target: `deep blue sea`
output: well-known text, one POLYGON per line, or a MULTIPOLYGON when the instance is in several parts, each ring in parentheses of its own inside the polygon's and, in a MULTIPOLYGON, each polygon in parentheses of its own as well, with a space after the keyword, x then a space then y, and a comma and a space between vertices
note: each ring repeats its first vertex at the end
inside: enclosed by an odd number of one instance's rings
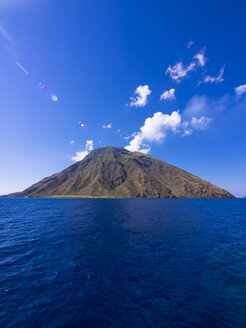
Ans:
POLYGON ((212 200, 152 199, 141 200, 93 199, 0 199, 0 327, 88 327, 92 328, 165 327, 202 327, 207 328, 246 327, 246 199, 212 200))

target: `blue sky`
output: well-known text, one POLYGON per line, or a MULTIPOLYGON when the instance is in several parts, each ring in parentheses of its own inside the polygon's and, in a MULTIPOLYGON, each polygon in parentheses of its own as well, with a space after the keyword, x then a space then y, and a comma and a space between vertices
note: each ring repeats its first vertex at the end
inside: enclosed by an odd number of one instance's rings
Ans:
POLYGON ((245 12, 246 6, 244 1, 141 1, 117 0, 87 1, 75 0, 71 1, 25 0, 0 0, 0 85, 1 89, 0 106, 1 117, 0 122, 0 195, 22 190, 41 179, 67 167, 84 156, 94 148, 109 145, 127 147, 131 150, 140 150, 186 170, 230 191, 237 196, 246 195, 246 68, 245 64, 246 50, 245 34, 246 28, 245 12))

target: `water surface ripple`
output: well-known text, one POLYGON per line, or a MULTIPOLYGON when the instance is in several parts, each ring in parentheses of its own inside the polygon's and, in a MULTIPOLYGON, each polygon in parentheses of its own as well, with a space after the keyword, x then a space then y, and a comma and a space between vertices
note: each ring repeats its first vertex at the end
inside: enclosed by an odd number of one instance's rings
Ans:
POLYGON ((141 200, 73 199, 0 199, 0 327, 105 327, 109 328, 144 327, 202 327, 207 328, 246 327, 246 199, 210 200, 154 199, 141 200))

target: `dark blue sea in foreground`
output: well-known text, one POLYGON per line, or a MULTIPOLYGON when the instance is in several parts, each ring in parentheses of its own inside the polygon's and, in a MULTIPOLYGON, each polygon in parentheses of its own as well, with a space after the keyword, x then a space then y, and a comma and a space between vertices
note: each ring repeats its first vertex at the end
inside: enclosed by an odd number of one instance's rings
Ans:
POLYGON ((0 327, 110 327, 115 328, 140 327, 202 327, 207 328, 246 327, 246 199, 208 200, 157 199, 152 200, 58 199, 0 199, 0 327))

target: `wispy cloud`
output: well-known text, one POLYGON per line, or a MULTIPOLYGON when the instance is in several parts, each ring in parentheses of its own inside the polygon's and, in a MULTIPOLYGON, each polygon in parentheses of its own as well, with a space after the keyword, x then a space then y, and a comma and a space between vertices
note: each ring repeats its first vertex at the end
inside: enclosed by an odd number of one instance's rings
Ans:
POLYGON ((180 132, 184 131, 183 132, 183 136, 192 134, 194 130, 203 130, 207 129, 210 124, 213 120, 218 119, 223 112, 230 109, 233 110, 238 107, 242 105, 235 96, 230 95, 226 93, 224 96, 217 98, 210 98, 205 95, 196 95, 191 98, 188 102, 185 108, 182 112, 182 116, 184 120, 181 127, 180 132))
POLYGON ((200 67, 204 67, 207 61, 207 59, 205 56, 205 47, 198 52, 198 53, 194 55, 191 62, 186 66, 184 65, 182 61, 180 61, 173 66, 169 65, 165 73, 170 75, 171 79, 176 80, 174 81, 179 82, 189 74, 190 72, 195 71, 200 67))
POLYGON ((173 88, 169 89, 171 90, 167 90, 163 92, 160 98, 160 100, 175 100, 175 89, 173 88))
MULTIPOLYGON (((15 43, 14 39, 13 39, 4 27, 0 24, 0 34, 6 41, 12 45, 16 44, 15 43)), ((0 2, 1 4, 1 0, 0 2)))
POLYGON ((115 132, 115 134, 120 135, 118 136, 122 137, 122 134, 120 129, 117 129, 115 132))
POLYGON ((15 64, 27 75, 29 75, 29 72, 17 61, 15 61, 15 64))
POLYGON ((168 74, 170 74, 170 77, 174 80, 178 82, 183 78, 187 76, 188 73, 196 69, 196 65, 194 62, 190 63, 186 68, 182 62, 179 62, 173 66, 168 65, 170 66, 167 69, 165 73, 168 74))
POLYGON ((125 137, 124 138, 125 140, 129 140, 131 138, 135 137, 137 134, 137 132, 133 132, 132 134, 125 137))
POLYGON ((89 152, 93 150, 94 148, 93 144, 93 140, 87 140, 86 142, 85 149, 82 151, 77 152, 75 155, 76 156, 71 157, 73 161, 77 162, 82 160, 83 158, 89 154, 89 152))
POLYGON ((205 95, 194 95, 188 102, 185 108, 182 113, 186 119, 190 119, 193 117, 209 116, 213 115, 213 117, 224 111, 229 105, 233 103, 233 98, 229 95, 225 95, 221 97, 217 98, 210 98, 205 95))
POLYGON ((199 117, 192 117, 191 121, 185 121, 179 125, 178 130, 179 133, 181 133, 181 137, 189 136, 192 135, 195 130, 205 130, 208 126, 212 120, 212 118, 211 118, 203 116, 199 117))
POLYGON ((224 71, 224 65, 220 70, 217 76, 215 77, 208 75, 206 75, 202 81, 199 82, 201 83, 220 83, 224 81, 223 77, 224 71))
POLYGON ((207 58, 205 56, 205 51, 206 49, 205 48, 201 49, 196 55, 195 54, 193 58, 197 60, 199 65, 202 67, 205 66, 206 62, 207 62, 207 58))
POLYGON ((213 119, 203 116, 199 118, 194 117, 193 116, 190 124, 193 128, 198 129, 204 130, 212 120, 213 119))
POLYGON ((207 96, 203 95, 195 95, 189 100, 183 112, 184 115, 190 118, 191 117, 196 115, 200 115, 206 113, 207 110, 209 110, 209 102, 207 96))
POLYGON ((191 63, 186 66, 181 61, 177 63, 173 66, 169 65, 165 73, 165 74, 169 74, 171 78, 177 82, 179 82, 188 75, 191 71, 196 71, 198 67, 203 67, 205 64, 207 60, 205 56, 205 47, 198 52, 198 53, 193 56, 193 61, 192 59, 191 63))
POLYGON ((148 85, 141 86, 141 85, 137 87, 134 93, 137 96, 129 98, 131 99, 130 106, 140 107, 144 107, 147 103, 147 97, 151 94, 151 90, 150 90, 148 85))
POLYGON ((242 85, 241 85, 235 88, 234 90, 236 94, 236 95, 240 96, 245 93, 246 93, 246 84, 242 85))
POLYGON ((112 123, 109 123, 105 125, 102 125, 102 128, 106 129, 110 129, 112 127, 112 123))
POLYGON ((70 144, 74 144, 75 142, 76 141, 72 140, 71 139, 70 144))
POLYGON ((187 42, 186 46, 189 50, 191 47, 194 43, 195 42, 191 40, 187 42))
POLYGON ((153 117, 146 118, 144 125, 140 129, 140 130, 134 137, 131 141, 129 145, 124 148, 130 151, 137 151, 148 154, 151 149, 151 147, 144 142, 157 142, 165 138, 168 130, 176 131, 177 126, 181 123, 181 116, 178 111, 174 111, 171 115, 160 113, 162 112, 156 112, 153 117))
POLYGON ((186 121, 184 122, 180 125, 181 130, 180 128, 181 132, 180 130, 181 134, 182 132, 181 137, 189 136, 193 133, 193 129, 190 128, 190 123, 186 121))
POLYGON ((237 88, 234 89, 236 94, 236 96, 232 94, 226 94, 220 97, 208 97, 205 95, 196 95, 191 98, 188 102, 185 108, 182 112, 183 123, 179 126, 179 130, 182 134, 182 136, 190 135, 196 130, 203 130, 207 129, 210 125, 213 120, 218 122, 223 115, 231 115, 231 117, 235 116, 235 113, 244 109, 246 104, 245 99, 239 96, 244 92, 246 93, 246 86, 242 85, 242 88, 236 91, 237 88))

